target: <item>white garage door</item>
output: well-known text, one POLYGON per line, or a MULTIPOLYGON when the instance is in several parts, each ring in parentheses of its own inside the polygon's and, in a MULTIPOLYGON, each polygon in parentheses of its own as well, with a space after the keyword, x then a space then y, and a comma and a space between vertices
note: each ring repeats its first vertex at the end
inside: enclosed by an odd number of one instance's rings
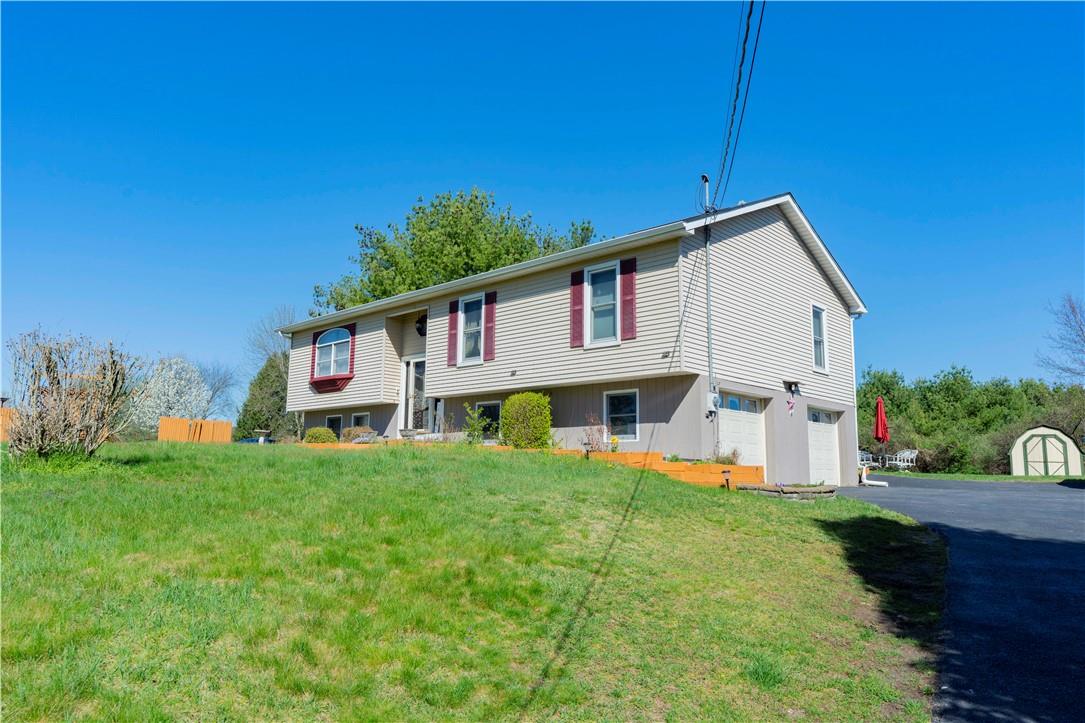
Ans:
POLYGON ((840 484, 837 423, 838 414, 811 408, 808 412, 808 429, 810 476, 811 483, 840 484))
POLYGON ((736 449, 739 453, 738 464, 764 466, 766 457, 762 408, 760 400, 725 393, 721 395, 719 414, 719 449, 721 454, 727 455, 736 449))

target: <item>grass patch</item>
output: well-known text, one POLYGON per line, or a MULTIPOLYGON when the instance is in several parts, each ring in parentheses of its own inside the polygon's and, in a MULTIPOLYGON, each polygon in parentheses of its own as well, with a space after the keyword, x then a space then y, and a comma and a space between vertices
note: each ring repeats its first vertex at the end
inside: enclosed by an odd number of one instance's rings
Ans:
POLYGON ((1059 476, 1021 476, 971 473, 926 473, 907 471, 887 471, 877 470, 869 472, 871 475, 881 477, 904 477, 924 479, 938 479, 960 481, 995 482, 1019 482, 1042 483, 1081 482, 1085 481, 1073 477, 1059 476))
POLYGON ((274 719, 711 718, 916 719, 928 715, 943 552, 937 537, 901 516, 846 498, 800 505, 684 485, 656 473, 537 453, 498 453, 463 447, 396 447, 360 452, 243 445, 207 446, 145 443, 109 446, 90 464, 3 466, 3 693, 5 719, 111 718, 274 719))

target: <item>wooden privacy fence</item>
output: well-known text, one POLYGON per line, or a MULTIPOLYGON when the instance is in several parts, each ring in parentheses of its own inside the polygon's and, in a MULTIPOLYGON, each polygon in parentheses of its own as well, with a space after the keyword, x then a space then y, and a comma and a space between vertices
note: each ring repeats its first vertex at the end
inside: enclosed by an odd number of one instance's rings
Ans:
POLYGON ((12 413, 13 409, 9 407, 0 408, 0 442, 8 441, 12 413))
POLYGON ((160 417, 158 431, 158 441, 209 443, 230 443, 232 438, 232 423, 225 421, 191 419, 168 417, 160 417))

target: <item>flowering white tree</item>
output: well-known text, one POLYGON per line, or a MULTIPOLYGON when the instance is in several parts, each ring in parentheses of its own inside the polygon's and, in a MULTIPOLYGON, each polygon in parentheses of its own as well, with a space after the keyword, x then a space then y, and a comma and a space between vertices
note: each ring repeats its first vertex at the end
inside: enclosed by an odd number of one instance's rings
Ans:
POLYGON ((163 416, 190 418, 203 418, 209 413, 212 402, 212 395, 198 367, 182 357, 163 358, 158 362, 146 383, 139 405, 134 414, 134 422, 140 429, 157 430, 159 418, 163 416))

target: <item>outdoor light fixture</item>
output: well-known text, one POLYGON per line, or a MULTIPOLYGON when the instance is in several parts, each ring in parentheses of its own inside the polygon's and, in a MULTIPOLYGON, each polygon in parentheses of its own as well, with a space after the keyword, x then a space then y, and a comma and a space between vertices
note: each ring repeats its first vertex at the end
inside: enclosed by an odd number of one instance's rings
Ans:
POLYGON ((784 380, 783 383, 785 390, 791 394, 796 395, 800 395, 800 383, 797 381, 792 381, 784 380))

